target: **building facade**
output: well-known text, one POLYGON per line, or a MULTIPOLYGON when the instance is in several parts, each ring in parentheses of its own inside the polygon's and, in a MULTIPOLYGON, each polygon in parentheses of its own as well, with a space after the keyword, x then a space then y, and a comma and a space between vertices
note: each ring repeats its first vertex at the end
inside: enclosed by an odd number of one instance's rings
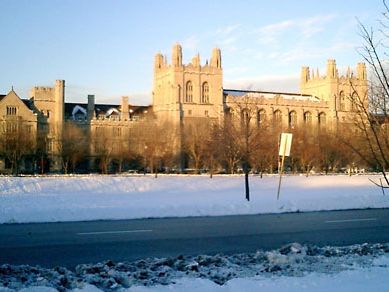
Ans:
POLYGON ((80 131, 78 135, 88 143, 88 149, 83 155, 87 158, 90 170, 100 163, 104 153, 109 153, 109 157, 125 152, 131 140, 132 131, 136 130, 141 120, 148 116, 159 123, 168 122, 176 136, 172 143, 175 148, 180 149, 182 142, 182 135, 186 125, 192 121, 210 120, 214 123, 223 123, 227 117, 236 116, 243 118, 249 109, 255 124, 260 125, 265 123, 279 126, 281 131, 309 125, 315 128, 325 128, 335 132, 340 124, 346 124, 352 121, 356 108, 353 102, 353 96, 367 96, 368 88, 365 63, 358 63, 355 74, 349 69, 345 75, 339 75, 335 60, 328 60, 326 74, 322 76, 308 67, 301 67, 300 93, 254 91, 223 88, 223 73, 221 51, 217 48, 213 49, 209 60, 202 65, 200 55, 194 56, 189 64, 184 64, 182 50, 180 44, 174 44, 170 61, 159 52, 154 59, 154 70, 152 94, 152 105, 147 107, 130 105, 127 97, 123 97, 120 104, 96 104, 94 95, 89 95, 86 103, 65 103, 65 81, 58 79, 53 87, 33 87, 29 100, 21 100, 12 89, 7 95, 0 95, 0 124, 2 124, 0 158, 0 172, 9 172, 17 166, 20 171, 32 172, 43 171, 61 171, 64 166, 64 154, 70 146, 66 145, 67 123, 76 124, 80 131), (9 140, 13 133, 17 133, 18 129, 23 129, 23 136, 29 138, 41 156, 41 161, 28 162, 28 150, 15 156, 10 149, 17 139, 9 140), (241 104, 247 104, 244 109, 241 104))

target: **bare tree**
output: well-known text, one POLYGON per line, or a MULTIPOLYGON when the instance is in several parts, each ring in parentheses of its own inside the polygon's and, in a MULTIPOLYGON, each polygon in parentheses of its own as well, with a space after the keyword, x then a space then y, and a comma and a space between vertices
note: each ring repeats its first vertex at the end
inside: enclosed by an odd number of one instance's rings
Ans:
POLYGON ((189 123, 185 125, 184 144, 184 148, 188 154, 190 158, 197 173, 200 173, 200 169, 203 165, 205 161, 206 156, 210 149, 208 149, 209 144, 206 142, 210 140, 211 128, 211 123, 209 119, 203 118, 205 119, 199 119, 195 121, 189 123))
POLYGON ((344 141, 353 151, 359 155, 361 159, 367 162, 369 157, 373 158, 374 163, 383 176, 384 180, 384 184, 380 183, 381 187, 389 188, 389 180, 385 171, 389 166, 389 154, 388 117, 389 86, 388 63, 388 57, 387 50, 389 42, 389 9, 385 0, 383 2, 384 9, 378 29, 370 28, 359 22, 360 32, 363 43, 359 50, 360 54, 368 65, 371 75, 369 79, 369 92, 363 93, 358 93, 357 88, 357 84, 351 84, 357 93, 350 96, 351 101, 355 110, 355 121, 356 129, 355 133, 364 139, 354 139, 359 143, 354 143, 351 141, 344 141), (371 155, 366 155, 366 148, 371 155))
POLYGON ((32 125, 28 125, 28 124, 21 121, 16 120, 14 121, 6 121, 4 124, 4 130, 1 138, 0 139, 0 155, 4 157, 10 163, 11 173, 15 175, 20 174, 22 163, 26 164, 26 162, 29 157, 33 157, 36 145, 36 140, 35 132, 32 128, 32 125))
POLYGON ((145 172, 147 167, 149 167, 150 171, 154 173, 156 178, 158 174, 158 169, 162 167, 162 163, 165 157, 171 156, 171 154, 174 144, 174 136, 170 130, 173 127, 167 122, 162 124, 158 124, 156 120, 152 118, 148 118, 140 122, 140 124, 137 128, 138 130, 136 134, 134 132, 135 137, 139 137, 138 142, 138 150, 144 158, 144 166, 145 172))
POLYGON ((63 142, 59 143, 61 149, 59 149, 62 157, 63 171, 67 174, 69 170, 70 166, 73 172, 74 172, 77 164, 84 156, 86 152, 86 145, 87 141, 85 133, 71 121, 67 121, 64 125, 62 131, 62 141, 63 142))
POLYGON ((248 201, 250 200, 249 183, 249 174, 255 159, 258 155, 258 151, 260 151, 261 131, 260 131, 257 123, 259 102, 257 98, 247 95, 235 98, 230 101, 232 108, 232 118, 226 120, 225 127, 225 131, 230 141, 230 146, 232 146, 232 153, 235 153, 235 158, 240 162, 245 178, 245 196, 248 201))

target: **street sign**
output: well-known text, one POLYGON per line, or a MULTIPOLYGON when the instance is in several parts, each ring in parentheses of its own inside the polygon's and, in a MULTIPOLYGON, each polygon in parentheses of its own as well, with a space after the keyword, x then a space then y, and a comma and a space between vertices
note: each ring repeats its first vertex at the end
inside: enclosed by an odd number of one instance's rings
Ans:
POLYGON ((282 133, 281 136, 280 146, 279 151, 279 155, 282 156, 289 156, 292 142, 292 134, 290 133, 282 133))
POLYGON ((290 152, 292 140, 292 134, 290 133, 282 133, 281 136, 281 138, 279 150, 279 154, 282 158, 279 172, 280 174, 278 189, 277 196, 277 201, 279 198, 280 191, 281 185, 281 180, 283 172, 285 157, 290 155, 290 152))

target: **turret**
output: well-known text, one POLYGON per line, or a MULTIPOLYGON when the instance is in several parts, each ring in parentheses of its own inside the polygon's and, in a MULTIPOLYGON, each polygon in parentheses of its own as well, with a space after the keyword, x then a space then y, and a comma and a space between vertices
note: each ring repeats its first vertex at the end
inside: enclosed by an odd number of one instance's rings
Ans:
POLYGON ((159 53, 155 55, 154 64, 155 69, 159 69, 163 67, 164 65, 164 58, 162 54, 160 53, 159 53))
POLYGON ((64 119, 64 109, 65 89, 65 81, 63 80, 56 80, 55 87, 54 97, 55 105, 55 121, 58 122, 62 123, 64 119))
POLYGON ((210 66, 220 69, 222 68, 221 63, 221 50, 218 48, 214 48, 212 52, 212 56, 210 62, 210 66))
POLYGON ((327 62, 327 75, 326 77, 330 79, 338 78, 338 73, 336 68, 336 64, 335 60, 331 59, 330 58, 327 62))
POLYGON ((366 67, 365 63, 358 63, 357 66, 357 78, 360 80, 366 80, 366 75, 367 77, 366 71, 366 67))
POLYGON ((305 66, 303 68, 302 66, 301 73, 301 78, 300 80, 301 84, 307 83, 310 79, 310 74, 309 67, 305 66))
POLYGON ((177 43, 173 46, 172 53, 172 63, 173 67, 181 67, 182 65, 182 47, 177 43))

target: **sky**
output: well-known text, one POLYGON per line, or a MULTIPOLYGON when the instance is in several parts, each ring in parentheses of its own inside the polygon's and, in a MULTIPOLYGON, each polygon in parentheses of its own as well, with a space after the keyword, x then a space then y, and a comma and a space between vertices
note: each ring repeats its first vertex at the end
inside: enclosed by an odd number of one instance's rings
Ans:
POLYGON ((383 5, 381 0, 328 0, 324 1, 304 0, 234 0, 141 0, 0 0, 0 94, 5 94, 13 87, 21 98, 29 98, 29 91, 34 86, 53 86, 56 79, 64 79, 66 83, 66 102, 87 102, 87 94, 95 94, 97 103, 120 103, 122 96, 129 96, 131 104, 151 104, 154 55, 159 52, 171 58, 171 47, 178 42, 183 46, 183 63, 188 63, 195 54, 200 53, 202 65, 210 57, 212 48, 217 47, 222 50, 223 88, 297 92, 301 67, 307 65, 324 73, 327 59, 335 59, 340 72, 345 71, 348 66, 353 67, 362 59, 357 51, 362 41, 358 33, 358 19, 367 26, 377 27, 383 5))

